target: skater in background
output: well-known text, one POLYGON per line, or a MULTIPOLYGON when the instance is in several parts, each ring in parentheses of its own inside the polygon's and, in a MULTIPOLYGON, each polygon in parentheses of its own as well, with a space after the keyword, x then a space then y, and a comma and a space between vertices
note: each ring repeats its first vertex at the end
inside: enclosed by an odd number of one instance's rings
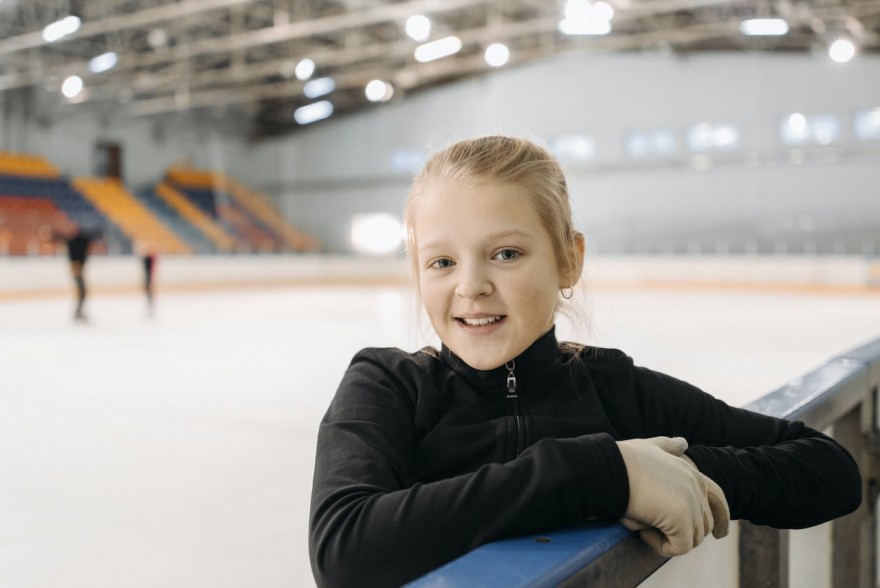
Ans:
POLYGON ((148 308, 148 316, 154 316, 155 307, 154 284, 154 275, 158 255, 156 247, 149 241, 138 242, 136 249, 140 257, 142 263, 144 275, 144 291, 146 295, 148 308))
POLYGON ((84 309, 87 293, 84 270, 92 244, 103 237, 100 227, 87 227, 69 223, 64 223, 51 227, 42 227, 40 236, 45 240, 63 242, 66 246, 70 269, 76 289, 76 303, 74 317, 75 322, 88 322, 84 309))

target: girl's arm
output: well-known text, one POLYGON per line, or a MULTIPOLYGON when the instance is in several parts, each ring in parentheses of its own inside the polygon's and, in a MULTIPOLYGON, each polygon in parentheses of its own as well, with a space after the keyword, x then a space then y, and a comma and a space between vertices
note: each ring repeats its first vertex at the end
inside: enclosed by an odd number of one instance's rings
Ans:
POLYGON ((848 452, 834 440, 798 422, 786 421, 731 407, 719 400, 680 380, 642 368, 635 368, 635 386, 646 436, 665 435, 686 437, 690 445, 687 454, 704 474, 713 479, 723 489, 731 510, 731 517, 780 528, 802 528, 815 525, 849 513, 859 506, 861 499, 861 479, 857 466, 848 452))
POLYGON ((607 434, 587 435, 571 439, 542 439, 509 463, 484 465, 474 472, 435 482, 410 484, 415 442, 413 415, 417 395, 409 393, 369 349, 355 356, 319 429, 310 523, 310 553, 314 574, 320 586, 391 586, 407 582, 485 543, 504 537, 556 528, 595 516, 614 520, 624 514, 628 501, 628 482, 624 463, 614 440, 607 434))

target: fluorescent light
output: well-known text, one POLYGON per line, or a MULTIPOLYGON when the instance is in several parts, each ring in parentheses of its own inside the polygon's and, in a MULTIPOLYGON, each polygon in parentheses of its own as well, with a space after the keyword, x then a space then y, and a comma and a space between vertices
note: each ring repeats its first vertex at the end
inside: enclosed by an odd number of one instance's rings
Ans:
POLYGON ((107 71, 115 67, 118 61, 118 55, 114 52, 106 52, 90 60, 89 65, 90 72, 99 73, 107 71))
POLYGON ((309 78, 313 75, 316 66, 314 61, 308 58, 303 58, 298 62, 294 71, 296 77, 300 80, 305 80, 309 78))
POLYGON ((73 75, 66 78, 62 84, 62 93, 66 98, 71 99, 77 96, 83 90, 83 80, 78 76, 73 75))
POLYGON ((720 147, 728 147, 736 145, 738 142, 738 133, 735 128, 728 126, 722 126, 724 127, 719 127, 713 130, 712 136, 712 140, 715 146, 720 147))
POLYGON ((430 34, 431 26, 430 20, 425 15, 413 15, 406 20, 405 31, 409 37, 414 40, 420 42, 427 40, 430 34))
POLYGON ((606 2, 601 1, 594 3, 589 14, 591 18, 598 21, 610 21, 614 15, 614 10, 612 6, 606 2))
POLYGON ((503 66, 508 62, 510 54, 509 50, 506 45, 499 43, 495 43, 488 46, 485 51, 485 60, 490 66, 497 67, 503 66))
POLYGON ((332 115, 333 111, 333 106, 331 102, 326 100, 314 103, 298 108, 294 113, 294 118, 297 123, 304 125, 320 120, 324 119, 332 115))
POLYGON ((359 253, 376 254, 386 254, 395 252, 400 248, 403 234, 402 226, 392 215, 381 213, 377 214, 361 214, 353 216, 351 227, 351 244, 353 249, 359 253))
POLYGON ((47 25, 42 32, 42 37, 44 41, 48 43, 56 41, 77 31, 81 25, 81 20, 75 16, 71 15, 47 25))
POLYGON ((592 4, 587 0, 567 0, 564 11, 565 17, 558 24, 559 31, 567 35, 605 35, 611 32, 611 20, 614 14, 614 10, 608 3, 600 1, 592 4))
POLYGON ((591 7, 589 0, 567 0, 564 10, 565 18, 570 20, 587 19, 590 17, 591 7))
POLYGON ((334 91, 336 87, 335 81, 329 77, 322 77, 305 83, 303 90, 304 95, 308 98, 316 98, 330 93, 334 91))
POLYGON ((805 133, 807 129, 807 118, 801 113, 792 113, 787 120, 788 127, 792 133, 800 135, 805 133))
POLYGON ((448 36, 438 40, 418 46, 413 53, 416 60, 422 63, 428 62, 455 54, 461 50, 462 46, 461 40, 455 36, 448 36))
POLYGON ((844 39, 837 39, 829 48, 829 55, 834 62, 841 63, 847 63, 854 57, 856 50, 855 46, 851 41, 844 39))
POLYGON ((752 36, 781 36, 786 34, 789 30, 789 25, 784 19, 774 18, 757 18, 755 19, 749 19, 741 21, 740 26, 740 30, 743 35, 752 36))
POLYGON ((365 94, 368 100, 372 102, 387 102, 393 95, 393 87, 388 82, 376 79, 368 83, 365 88, 365 94))
POLYGON ((561 33, 568 35, 605 35, 611 32, 611 23, 608 21, 600 21, 592 19, 578 20, 568 19, 564 19, 559 22, 558 28, 561 33))

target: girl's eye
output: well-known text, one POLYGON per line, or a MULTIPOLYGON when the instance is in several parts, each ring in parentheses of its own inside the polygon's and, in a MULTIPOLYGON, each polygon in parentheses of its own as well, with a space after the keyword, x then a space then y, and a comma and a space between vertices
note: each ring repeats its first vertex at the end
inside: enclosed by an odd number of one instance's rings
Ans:
POLYGON ((514 249, 503 249, 495 255, 495 258, 504 261, 510 261, 520 256, 520 252, 514 249))
POLYGON ((437 269, 446 269, 452 267, 453 263, 451 259, 445 258, 441 258, 431 263, 429 267, 437 269))

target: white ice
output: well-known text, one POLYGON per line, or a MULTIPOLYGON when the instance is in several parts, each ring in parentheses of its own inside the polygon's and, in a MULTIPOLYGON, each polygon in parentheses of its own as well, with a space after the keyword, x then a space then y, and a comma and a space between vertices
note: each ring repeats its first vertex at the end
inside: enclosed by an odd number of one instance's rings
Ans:
MULTIPOLYGON (((160 293, 156 317, 149 320, 141 296, 93 296, 88 303, 91 325, 74 325, 70 300, 55 298, 0 303, 0 584, 3 588, 272 587, 313 586, 307 553, 307 519, 317 425, 351 356, 363 346, 400 346, 412 350, 426 341, 414 325, 410 294, 396 288, 297 288, 205 293, 160 293)), ((880 335, 880 296, 608 289, 596 292, 590 305, 591 327, 578 336, 593 344, 623 348, 639 363, 689 381, 734 404, 744 404, 850 348, 880 335)), ((573 327, 560 325, 561 338, 571 337, 573 327)))

